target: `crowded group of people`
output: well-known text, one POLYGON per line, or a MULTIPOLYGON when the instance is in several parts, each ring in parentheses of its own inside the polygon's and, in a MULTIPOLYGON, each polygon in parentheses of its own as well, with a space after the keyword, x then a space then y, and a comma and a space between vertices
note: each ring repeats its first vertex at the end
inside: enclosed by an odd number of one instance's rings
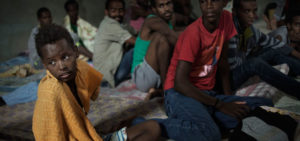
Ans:
MULTIPOLYGON (((235 96, 235 92, 251 77, 258 76, 261 80, 300 100, 300 82, 294 78, 300 75, 300 10, 296 8, 291 8, 286 11, 284 25, 278 28, 268 35, 263 33, 252 24, 257 18, 257 0, 232 0, 232 13, 223 9, 227 4, 229 0, 199 0, 202 16, 198 18, 192 16, 190 0, 133 0, 125 4, 125 0, 105 0, 105 16, 101 22, 98 29, 83 19, 79 17, 79 4, 74 0, 68 0, 64 5, 67 15, 62 26, 52 23, 52 16, 50 10, 44 6, 37 11, 38 26, 33 29, 28 43, 30 64, 37 69, 45 68, 47 72, 45 77, 40 81, 37 93, 37 99, 34 112, 32 129, 36 140, 103 140, 137 140, 150 141, 157 140, 161 137, 181 141, 205 140, 212 141, 221 140, 224 131, 236 128, 244 118, 250 115, 255 116, 257 111, 264 113, 271 119, 282 119, 282 115, 272 114, 259 108, 263 106, 273 106, 272 100, 264 97, 243 97, 235 96), (129 78, 133 82, 138 90, 148 93, 148 98, 163 97, 165 109, 168 118, 164 119, 139 120, 139 122, 127 127, 123 127, 109 135, 105 136, 98 134, 86 116, 89 110, 90 99, 95 100, 99 94, 100 86, 107 85, 113 88, 129 78), (286 75, 272 66, 285 63, 290 67, 290 73, 286 75)), ((293 139, 294 133, 286 132, 289 139, 293 139)), ((273 125, 281 129, 281 125, 273 125)), ((6 99, 0 99, 4 104, 6 99)))

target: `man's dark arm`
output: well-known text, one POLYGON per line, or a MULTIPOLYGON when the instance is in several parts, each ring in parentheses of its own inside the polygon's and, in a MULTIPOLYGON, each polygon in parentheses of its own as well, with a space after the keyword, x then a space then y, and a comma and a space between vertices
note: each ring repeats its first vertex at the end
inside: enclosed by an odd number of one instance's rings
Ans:
POLYGON ((158 32, 165 36, 168 40, 171 45, 175 46, 177 39, 178 35, 176 34, 174 30, 170 29, 168 23, 167 23, 160 18, 158 17, 154 17, 147 20, 145 21, 147 21, 146 25, 152 30, 150 31, 158 32))
POLYGON ((242 101, 237 102, 233 102, 227 103, 220 101, 219 101, 215 98, 204 93, 193 85, 189 80, 189 72, 190 74, 192 64, 189 62, 179 60, 177 66, 175 80, 174 85, 174 89, 184 95, 188 97, 190 97, 206 105, 213 106, 220 111, 224 113, 232 116, 237 118, 238 119, 246 115, 249 110, 249 108, 246 104, 245 102, 240 102, 242 101))
POLYGON ((225 42, 223 47, 219 63, 218 66, 220 67, 218 67, 222 83, 224 94, 229 95, 233 94, 232 93, 230 82, 230 70, 228 62, 228 42, 229 41, 225 42))

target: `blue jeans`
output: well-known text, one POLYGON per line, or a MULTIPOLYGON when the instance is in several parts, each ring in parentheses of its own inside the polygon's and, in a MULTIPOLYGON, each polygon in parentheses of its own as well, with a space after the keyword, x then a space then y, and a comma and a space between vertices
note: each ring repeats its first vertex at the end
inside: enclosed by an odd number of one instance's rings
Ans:
POLYGON ((130 51, 125 52, 123 56, 119 66, 116 72, 114 78, 115 76, 115 86, 116 86, 122 82, 123 81, 129 78, 130 76, 131 65, 133 61, 133 48, 129 50, 130 51))
POLYGON ((231 76, 232 82, 231 80, 232 89, 236 90, 238 88, 247 80, 251 77, 255 75, 258 75, 262 80, 271 85, 288 94, 290 94, 300 99, 300 94, 299 96, 300 88, 300 82, 296 81, 295 79, 288 76, 282 73, 276 69, 271 66, 268 62, 272 60, 277 62, 278 63, 282 62, 283 63, 288 63, 292 70, 300 72, 297 67, 297 65, 293 60, 286 57, 282 55, 271 55, 275 52, 264 52, 267 54, 263 54, 260 56, 255 58, 251 58, 247 60, 241 65, 231 70, 231 76), (277 58, 278 56, 278 59, 271 59, 273 58, 277 58), (285 58, 287 60, 285 60, 281 58, 285 58))
POLYGON ((290 73, 296 75, 300 75, 300 60, 292 56, 289 56, 282 53, 282 49, 281 48, 279 49, 267 49, 267 51, 264 51, 261 55, 257 56, 261 58, 265 61, 272 65, 277 65, 286 63, 289 67, 290 69, 290 73))
MULTIPOLYGON (((207 106, 192 98, 183 95, 179 93, 173 89, 168 89, 170 90, 165 91, 165 107, 168 118, 166 119, 154 119, 159 122, 162 128, 162 133, 164 137, 182 141, 196 141, 200 140, 209 141, 221 141, 221 134, 217 125, 213 118, 225 128, 234 128, 239 122, 234 118, 221 112, 217 111, 214 112, 214 108, 210 106, 207 106)), ((246 101, 248 106, 252 109, 258 106, 265 105, 273 105, 271 100, 263 98, 251 97, 225 96, 227 95, 216 95, 216 93, 212 91, 204 91, 209 95, 213 96, 224 102, 242 101, 246 101)))
POLYGON ((31 82, 18 88, 10 93, 7 94, 2 96, 3 99, 7 105, 12 106, 17 104, 31 102, 31 101, 35 101, 37 98, 37 93, 38 89, 39 81, 34 81, 32 82, 31 82))

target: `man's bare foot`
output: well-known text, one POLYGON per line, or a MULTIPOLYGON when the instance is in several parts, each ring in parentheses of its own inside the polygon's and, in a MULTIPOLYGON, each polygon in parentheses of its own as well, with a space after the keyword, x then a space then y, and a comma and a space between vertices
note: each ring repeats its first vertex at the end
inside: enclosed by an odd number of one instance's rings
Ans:
POLYGON ((161 89, 150 88, 150 89, 146 96, 144 100, 146 101, 150 101, 149 100, 155 97, 162 97, 163 95, 163 90, 161 89))

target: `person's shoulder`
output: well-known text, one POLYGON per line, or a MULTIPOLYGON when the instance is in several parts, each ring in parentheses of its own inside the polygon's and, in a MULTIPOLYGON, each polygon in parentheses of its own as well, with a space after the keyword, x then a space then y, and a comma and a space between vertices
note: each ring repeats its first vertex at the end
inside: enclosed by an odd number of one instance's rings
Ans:
POLYGON ((97 29, 101 32, 115 32, 113 31, 117 30, 121 29, 121 24, 117 21, 107 16, 105 16, 103 20, 101 22, 99 26, 99 29, 97 29))
POLYGON ((152 25, 154 23, 159 24, 164 22, 164 20, 157 16, 153 15, 148 15, 144 22, 144 24, 148 26, 148 25, 152 25))
POLYGON ((97 77, 101 77, 102 79, 102 74, 91 66, 86 62, 85 61, 77 60, 77 68, 80 74, 84 76, 84 77, 91 76, 91 75, 97 77))
POLYGON ((34 26, 36 27, 32 28, 31 33, 33 35, 37 34, 39 30, 39 26, 34 26))
POLYGON ((105 25, 114 24, 119 25, 121 24, 117 21, 113 19, 108 16, 105 16, 103 20, 100 22, 105 25))
POLYGON ((62 86, 61 82, 60 82, 55 78, 47 72, 48 73, 40 82, 38 88, 38 97, 39 99, 44 98, 50 99, 54 98, 62 92, 62 86))
POLYGON ((233 23, 233 20, 232 13, 226 10, 223 10, 221 14, 220 20, 221 24, 222 22, 224 26, 229 25, 231 24, 227 24, 230 22, 233 23))
POLYGON ((224 16, 232 17, 232 13, 230 11, 224 10, 222 12, 223 17, 224 16))
POLYGON ((85 83, 85 85, 88 85, 88 89, 93 89, 99 87, 103 77, 103 74, 102 74, 94 68, 84 61, 78 60, 77 61, 77 77, 81 78, 81 83, 85 83))
POLYGON ((85 26, 92 27, 96 29, 98 28, 95 27, 89 22, 80 17, 78 17, 77 24, 77 26, 85 26))
POLYGON ((200 18, 199 18, 196 20, 188 26, 186 28, 183 33, 184 33, 184 35, 188 34, 189 35, 195 36, 199 36, 199 35, 201 28, 200 28, 202 23, 202 19, 200 18))

